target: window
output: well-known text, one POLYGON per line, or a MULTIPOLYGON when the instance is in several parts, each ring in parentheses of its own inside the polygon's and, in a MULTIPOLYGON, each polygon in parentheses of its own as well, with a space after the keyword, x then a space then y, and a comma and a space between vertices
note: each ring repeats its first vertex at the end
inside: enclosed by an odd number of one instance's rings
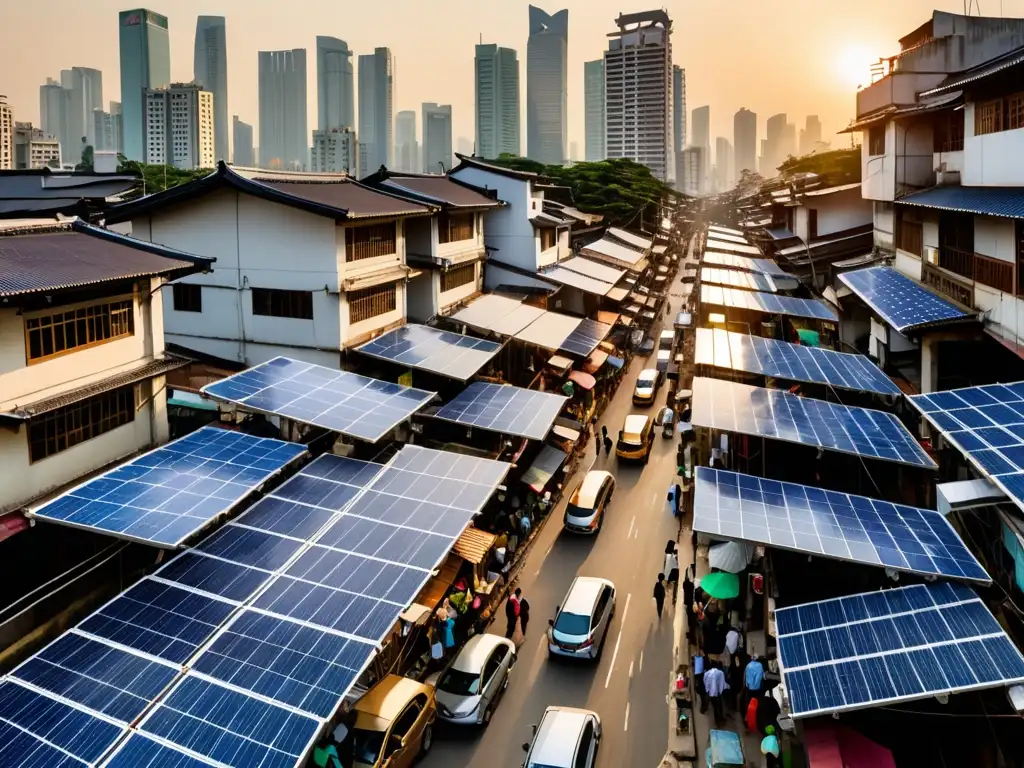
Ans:
POLYGON ((28 363, 36 363, 81 349, 133 335, 134 331, 134 311, 132 299, 125 299, 68 310, 57 311, 25 318, 27 359, 28 363))
POLYGON ((499 646, 491 655, 488 660, 483 669, 482 676, 484 682, 482 688, 486 688, 495 674, 498 670, 504 657, 504 653, 498 653, 502 650, 507 650, 506 646, 499 646))
POLYGON ((885 154, 885 141, 886 125, 881 125, 873 126, 869 129, 868 144, 868 151, 870 156, 879 156, 885 154))
POLYGON ((1024 93, 1016 93, 1007 97, 1005 101, 1005 130, 1011 130, 1024 128, 1024 93))
POLYGON ((349 321, 353 324, 394 311, 396 307, 396 285, 392 283, 360 290, 351 291, 347 293, 347 298, 349 310, 349 321))
POLYGON ((56 454, 133 421, 136 413, 136 386, 127 386, 98 395, 30 420, 28 429, 30 461, 35 462, 56 454))
POLYGON ((985 102, 980 102, 975 105, 975 135, 983 135, 1004 130, 1003 125, 1003 99, 997 99, 985 102))
POLYGON ((347 227, 345 231, 346 243, 346 261, 352 261, 389 255, 397 254, 396 239, 396 223, 392 223, 365 226, 347 227))
POLYGON ((550 228, 541 228, 540 233, 541 253, 555 246, 557 242, 557 230, 550 228))
POLYGON ((896 237, 896 244, 897 248, 913 254, 919 257, 923 256, 923 225, 919 223, 907 221, 900 219, 897 224, 896 237))
POLYGON ((965 109, 954 109, 941 114, 936 118, 933 136, 933 151, 939 153, 947 152, 962 151, 964 147, 965 109))
POLYGON ((261 288, 252 288, 252 310, 254 315, 313 320, 312 292, 261 288))
POLYGON ((172 285, 173 299, 173 310, 183 312, 202 312, 202 288, 198 285, 183 283, 172 285))
POLYGON ((474 213, 450 213, 444 212, 439 217, 439 240, 441 244, 460 241, 470 240, 474 238, 474 213))
POLYGON ((474 263, 453 268, 441 274, 441 291, 445 292, 474 282, 476 277, 476 264, 474 263))
POLYGON ((817 209, 808 209, 808 239, 811 240, 817 238, 818 232, 818 213, 817 209))

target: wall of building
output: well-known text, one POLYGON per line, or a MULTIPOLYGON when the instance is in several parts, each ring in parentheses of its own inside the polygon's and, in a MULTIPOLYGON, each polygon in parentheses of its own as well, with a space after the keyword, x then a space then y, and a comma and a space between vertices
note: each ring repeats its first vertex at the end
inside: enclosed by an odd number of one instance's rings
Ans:
POLYGON ((1024 129, 1017 129, 976 136, 974 132, 975 124, 975 105, 969 102, 965 107, 965 133, 963 166, 961 181, 964 186, 1017 186, 1024 185, 1024 129))
POLYGON ((529 220, 542 210, 543 192, 531 192, 529 181, 504 176, 481 169, 463 166, 455 175, 461 181, 483 188, 496 190, 498 198, 506 202, 506 206, 488 211, 484 216, 485 222, 484 240, 488 246, 498 249, 496 257, 501 261, 532 272, 538 269, 538 256, 534 230, 529 220))
POLYGON ((872 223, 872 201, 861 198, 861 188, 855 188, 850 190, 829 195, 805 197, 795 213, 794 234, 806 241, 809 236, 809 213, 811 209, 817 210, 817 238, 823 238, 835 233, 872 223))
POLYGON ((407 254, 432 259, 437 257, 437 216, 420 217, 407 220, 404 228, 407 254))
POLYGON ((440 270, 434 269, 422 269, 420 275, 408 281, 407 286, 407 295, 408 317, 409 321, 425 323, 438 314, 439 308, 435 300, 440 292, 440 270))
POLYGON ((438 302, 440 311, 442 312, 453 305, 467 298, 477 292, 482 290, 483 280, 483 264, 479 262, 475 264, 475 277, 473 281, 464 285, 456 287, 450 290, 442 292, 440 290, 441 283, 440 278, 440 273, 436 271, 436 288, 439 298, 438 302))
POLYGON ((933 141, 933 129, 927 121, 897 123, 890 121, 886 126, 885 155, 869 155, 869 131, 861 132, 862 150, 862 195, 865 199, 892 201, 896 197, 914 189, 929 187, 935 185, 933 141))
POLYGON ((1015 221, 1010 219, 974 216, 974 252, 993 258, 1012 263, 1016 263, 1015 221))
POLYGON ((343 293, 340 311, 341 318, 342 345, 348 345, 378 330, 397 323, 406 317, 406 290, 404 281, 399 281, 396 285, 395 309, 391 312, 387 313, 353 324, 349 322, 348 306, 343 293))
POLYGON ((893 249, 895 241, 894 234, 894 213, 892 204, 883 202, 873 202, 874 245, 882 248, 893 249))
POLYGON ((485 267, 484 276, 484 285, 486 290, 490 291, 495 289, 500 285, 512 285, 552 290, 555 286, 544 281, 532 278, 510 270, 504 269, 494 261, 488 261, 485 267))
POLYGON ((183 346, 202 354, 228 360, 238 360, 251 367, 280 356, 333 368, 338 368, 340 364, 340 351, 327 349, 321 350, 307 348, 265 344, 250 341, 242 342, 238 340, 209 338, 168 334, 165 341, 183 346))

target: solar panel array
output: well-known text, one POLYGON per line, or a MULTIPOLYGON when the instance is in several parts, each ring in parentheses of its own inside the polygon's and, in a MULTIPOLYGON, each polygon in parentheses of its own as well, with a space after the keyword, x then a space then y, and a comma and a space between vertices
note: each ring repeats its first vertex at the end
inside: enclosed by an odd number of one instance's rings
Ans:
POLYGON ((704 266, 701 270, 700 277, 702 283, 720 285, 752 291, 761 291, 769 293, 775 293, 777 288, 771 278, 759 273, 704 266))
POLYGON ((990 583, 991 579, 943 515, 937 511, 917 508, 801 485, 765 479, 729 471, 697 467, 693 530, 728 539, 746 541, 799 552, 915 573, 990 583))
POLYGON ((692 423, 697 426, 815 446, 829 450, 931 469, 936 469, 935 464, 910 433, 893 415, 882 411, 848 406, 801 397, 783 391, 750 386, 733 382, 699 377, 693 379, 692 423))
POLYGON ((984 474, 1003 490, 1020 507, 1024 510, 1024 382, 988 385, 910 396, 909 400, 941 434, 984 474))
POLYGON ((894 396, 902 394, 899 388, 866 356, 801 345, 758 336, 737 333, 720 329, 697 328, 696 333, 695 363, 794 381, 825 384, 838 388, 894 396))
POLYGON ((872 267, 840 273, 838 277, 848 287, 889 325, 899 332, 922 326, 965 319, 971 317, 968 313, 930 291, 892 267, 872 267))
POLYGON ((559 395, 511 386, 484 382, 474 382, 435 414, 436 418, 501 433, 540 440, 545 439, 567 398, 559 395))
POLYGON ((712 251, 705 251, 701 259, 704 264, 763 274, 773 277, 788 278, 792 277, 774 261, 769 259, 745 257, 735 254, 712 251))
POLYGON ((701 303, 705 305, 715 305, 773 314, 819 319, 833 323, 838 321, 838 315, 827 305, 821 301, 749 291, 711 285, 701 285, 701 303))
POLYGON ((97 531, 162 547, 176 547, 194 535, 218 516, 228 511, 306 451, 304 446, 275 439, 261 438, 215 427, 204 427, 188 435, 121 465, 65 493, 35 510, 33 516, 53 522, 97 531))
POLYGON ((162 743, 146 735, 136 732, 123 741, 108 760, 103 763, 104 768, 206 768, 215 764, 189 754, 174 746, 162 743))
POLYGON ((1008 686, 1024 682, 1024 658, 978 596, 966 586, 946 582, 898 588, 776 609, 779 662, 794 719, 931 697, 936 695, 1008 686))
POLYGON ((437 393, 407 387, 321 366, 279 357, 202 388, 202 392, 214 398, 236 403, 248 409, 281 416, 371 442, 376 442, 432 400, 437 393))
POLYGON ((408 324, 385 334, 359 347, 358 352, 413 368, 429 371, 462 381, 468 380, 487 364, 501 349, 502 344, 416 324, 408 324))

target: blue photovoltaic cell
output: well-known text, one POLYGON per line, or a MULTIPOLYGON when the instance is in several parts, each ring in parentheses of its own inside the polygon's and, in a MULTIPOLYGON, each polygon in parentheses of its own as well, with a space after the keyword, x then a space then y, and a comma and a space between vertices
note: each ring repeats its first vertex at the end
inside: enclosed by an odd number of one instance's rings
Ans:
POLYGON ((71 632, 62 636, 12 671, 10 676, 121 722, 132 723, 143 711, 178 675, 178 669, 168 664, 159 663, 71 632))
POLYGON ((40 519, 91 529, 164 547, 176 547, 203 528, 215 517, 229 510, 267 480, 305 452, 305 446, 274 439, 260 438, 214 427, 204 427, 161 448, 143 455, 75 488, 32 513, 40 519))
POLYGON ((103 768, 206 768, 215 764, 197 758, 170 746, 158 742, 140 733, 132 733, 129 737, 103 765, 103 768))
POLYGON ((800 718, 968 690, 1009 686, 1024 682, 1024 658, 977 595, 962 585, 936 582, 775 609, 779 659, 793 717, 800 718))
POLYGON ((146 578, 88 617, 78 628, 82 631, 178 664, 186 662, 202 644, 206 642, 227 619, 235 608, 235 604, 146 578))
POLYGON ((231 523, 222 528, 200 544, 196 550, 240 564, 269 571, 274 571, 280 568, 303 546, 303 542, 258 530, 250 529, 231 523))
POLYGON ((283 619, 248 610, 239 615, 196 660, 192 670, 322 718, 329 718, 337 708, 342 698, 375 653, 375 645, 283 619))
POLYGON ((494 489, 503 482, 511 466, 505 462, 406 444, 388 465, 388 469, 409 471, 441 478, 451 478, 486 486, 494 489))
POLYGON ((306 550, 284 571, 287 577, 351 593, 388 601, 404 609, 416 596, 430 575, 425 570, 369 558, 317 545, 306 550))
POLYGON ((483 382, 474 382, 436 413, 436 418, 500 433, 541 440, 545 438, 568 399, 562 396, 506 385, 483 382))
POLYGON ((991 579, 943 515, 937 511, 917 508, 795 484, 763 479, 729 471, 697 467, 693 530, 712 535, 899 570, 990 583, 991 579))
POLYGON ((562 342, 558 349, 581 358, 587 358, 594 350, 607 336, 613 326, 585 317, 577 326, 562 342))
POLYGON ((712 305, 743 309, 772 314, 818 319, 834 323, 838 321, 838 315, 823 301, 770 294, 713 285, 701 285, 701 305, 712 305))
POLYGON ((51 768, 57 765, 75 765, 94 764, 124 732, 124 728, 10 681, 0 682, 0 766, 51 768), (68 760, 59 750, 63 750, 79 760, 68 760), (21 731, 10 726, 17 726, 21 731))
POLYGON ((1010 384, 997 384, 910 396, 909 400, 942 435, 1013 500, 1018 506, 1024 509, 1024 381, 1010 384))
POLYGON ((711 251, 705 251, 701 260, 705 264, 735 269, 763 274, 771 277, 788 278, 792 277, 773 260, 768 259, 744 257, 734 254, 711 251))
POLYGON ((866 356, 795 344, 774 339, 717 329, 697 328, 695 358, 696 364, 803 382, 827 384, 837 388, 895 396, 902 394, 899 388, 866 356))
POLYGON ((871 267, 840 273, 838 278, 889 325, 899 332, 926 325, 967 319, 972 316, 949 301, 938 296, 892 267, 871 267))
POLYGON ((302 474, 332 480, 337 482, 362 488, 368 486, 373 479, 382 468, 381 464, 328 454, 323 454, 302 469, 302 474))
POLYGON ((193 676, 186 676, 151 712, 140 725, 140 730, 154 735, 225 765, 253 768, 294 768, 311 745, 320 727, 319 720, 254 698, 193 676))
MULTIPOLYGON (((243 515, 235 520, 235 525, 249 527, 281 535, 304 539, 312 537, 334 514, 329 510, 306 504, 283 500, 275 496, 269 496, 264 498, 243 515)), ((347 486, 335 486, 347 491, 348 500, 353 499, 358 491, 347 486)), ((295 489, 295 481, 306 479, 299 476, 289 481, 295 489)))
POLYGON ((425 569, 433 569, 448 552, 458 534, 451 536, 427 533, 417 530, 361 518, 346 514, 340 517, 317 541, 320 545, 425 569))
POLYGON ((412 368, 429 371, 462 381, 469 379, 488 363, 501 349, 502 344, 416 324, 410 324, 389 332, 357 348, 362 353, 412 368))
POLYGON ((733 382, 699 377, 694 377, 692 386, 693 394, 692 423, 697 426, 815 446, 830 450, 932 469, 937 466, 898 419, 888 412, 848 406, 801 397, 783 391, 750 386, 733 382))
POLYGON ((210 397, 240 404, 247 409, 275 414, 371 442, 376 442, 432 400, 436 394, 351 373, 279 357, 205 387, 201 390, 210 397))
POLYGON ((153 575, 158 578, 181 584, 234 601, 243 602, 253 595, 266 581, 271 575, 267 572, 239 564, 205 556, 192 550, 179 554, 153 575))

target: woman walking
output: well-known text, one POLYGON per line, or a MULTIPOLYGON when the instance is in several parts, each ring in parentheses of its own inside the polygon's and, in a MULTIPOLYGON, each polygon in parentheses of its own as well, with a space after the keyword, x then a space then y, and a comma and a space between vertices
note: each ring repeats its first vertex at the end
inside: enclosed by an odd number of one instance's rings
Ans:
POLYGON ((664 567, 663 572, 668 574, 667 579, 668 587, 671 591, 673 605, 676 604, 677 598, 679 575, 679 568, 677 548, 674 540, 669 540, 666 545, 664 567))

